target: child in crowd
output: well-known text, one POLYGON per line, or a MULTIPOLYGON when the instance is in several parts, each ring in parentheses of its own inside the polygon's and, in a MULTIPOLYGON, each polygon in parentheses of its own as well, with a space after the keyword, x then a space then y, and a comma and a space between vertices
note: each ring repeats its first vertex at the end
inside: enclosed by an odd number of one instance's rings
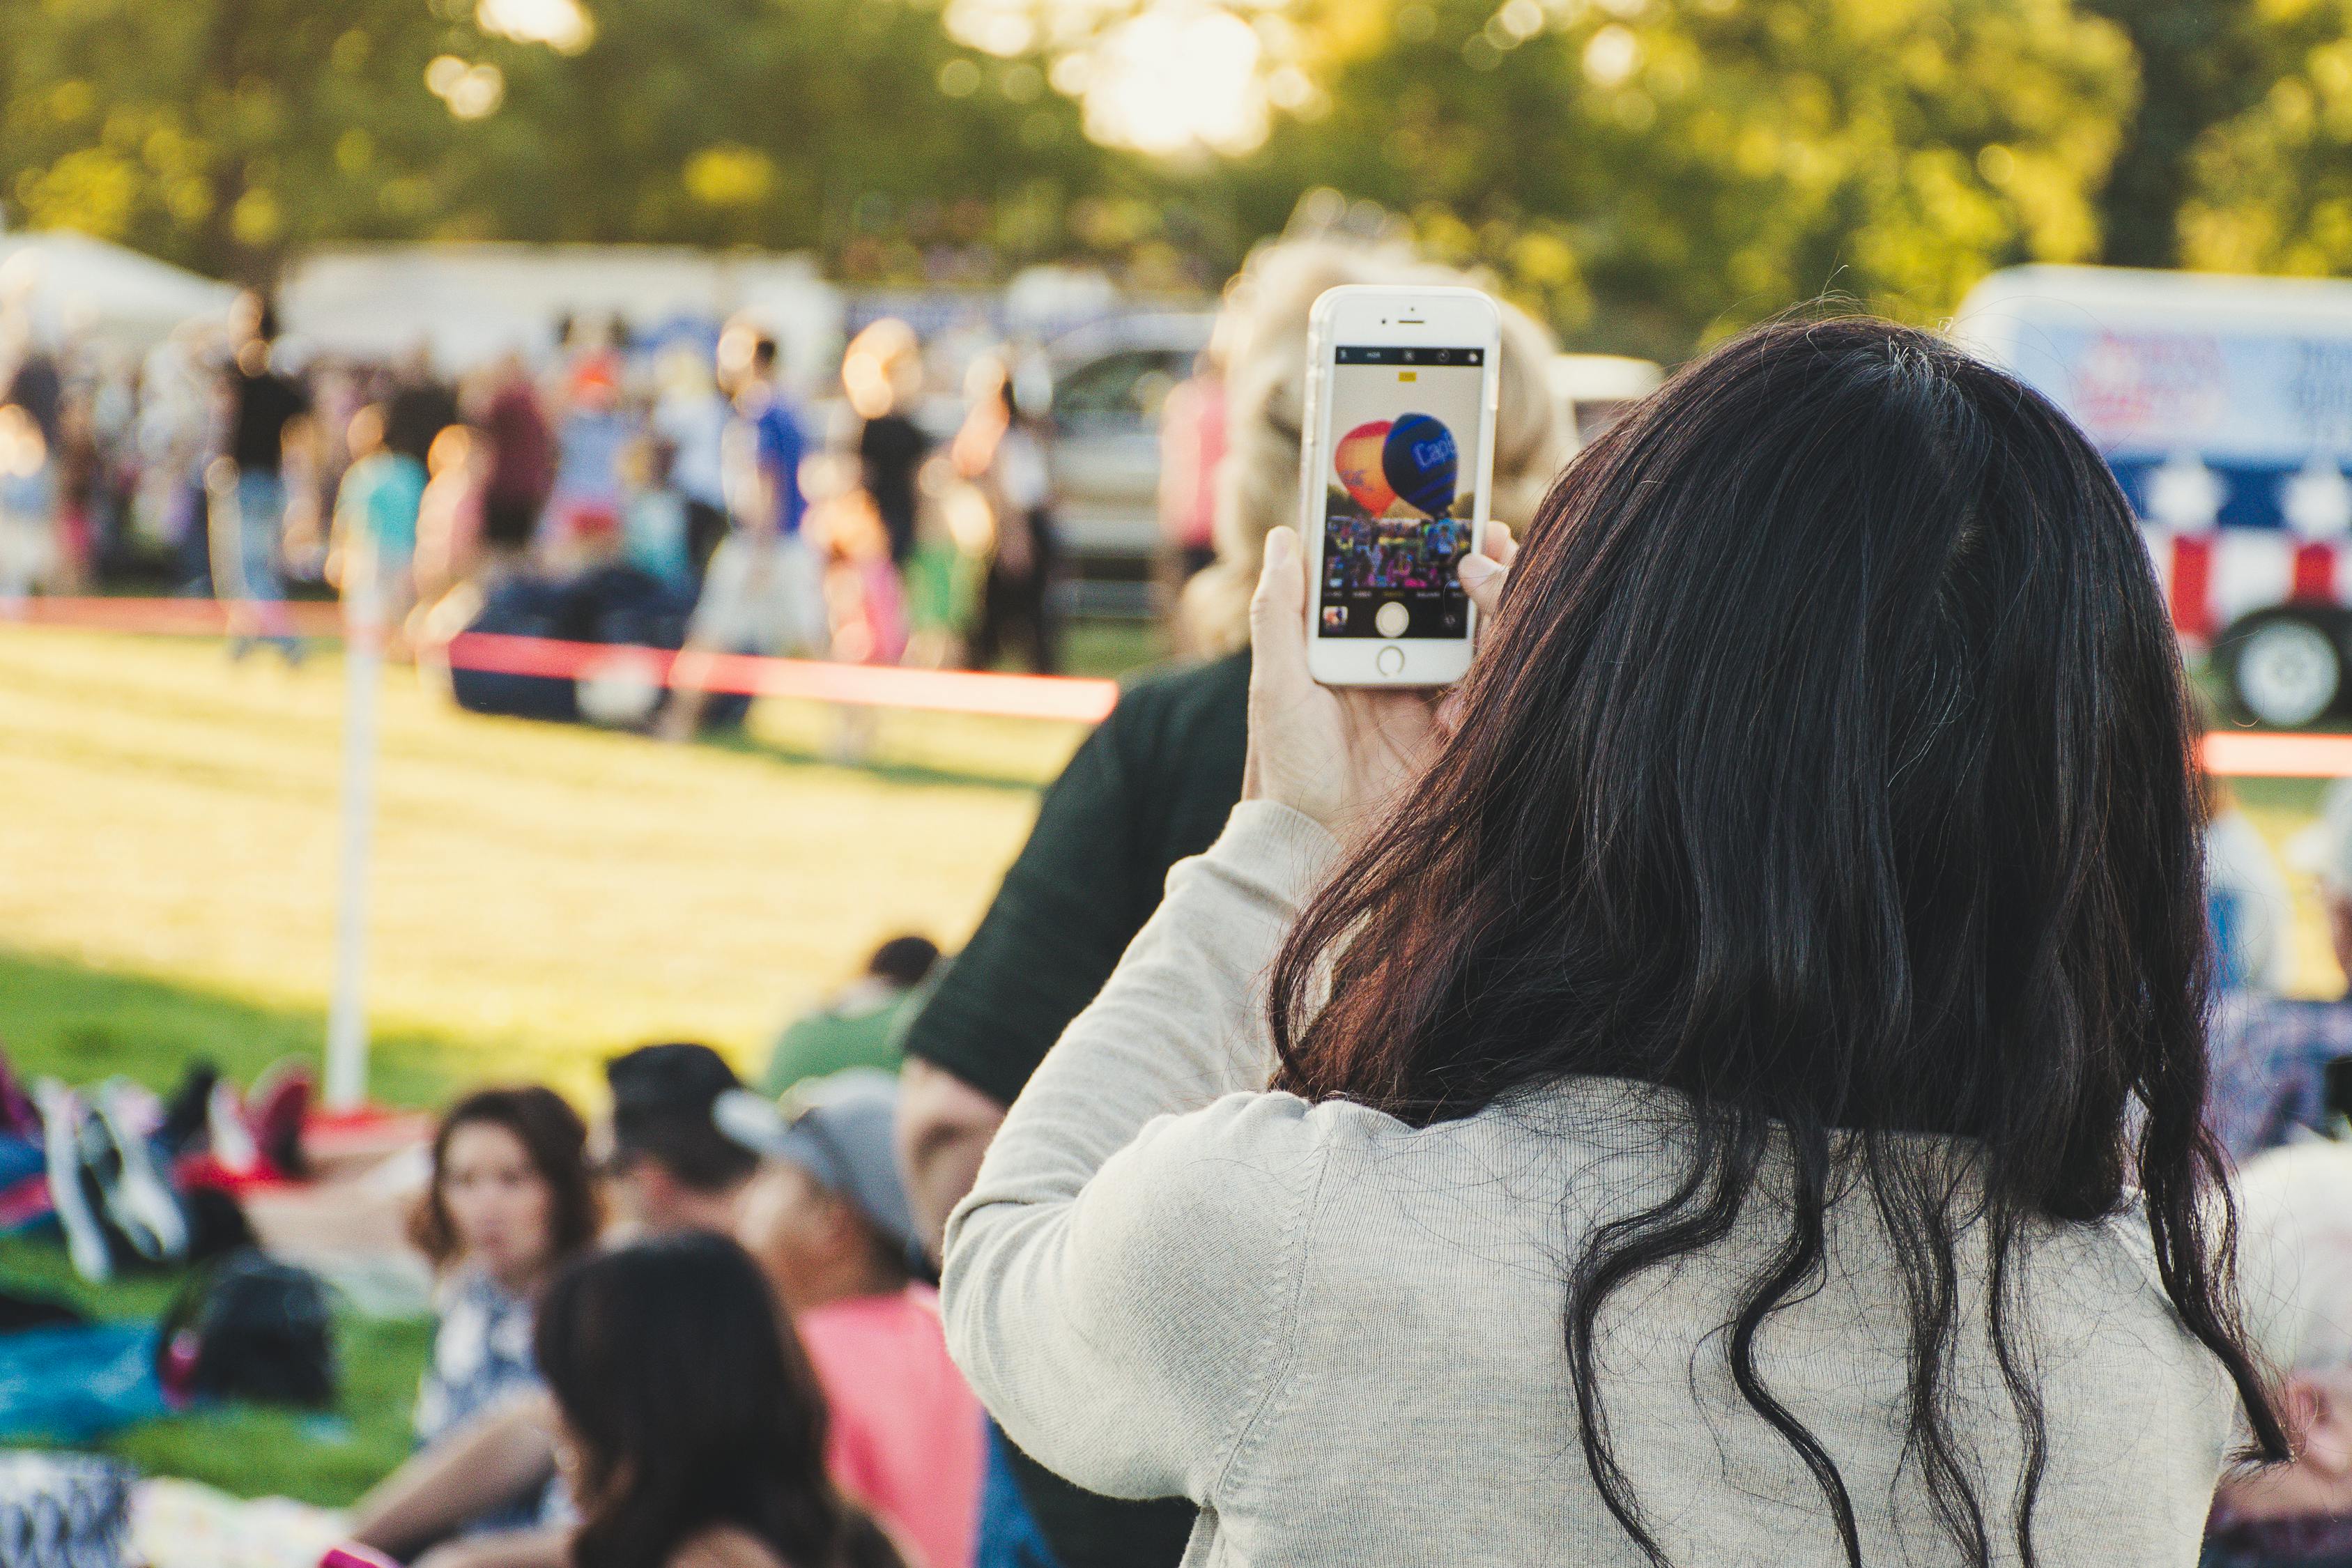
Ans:
MULTIPOLYGON (((602 1216, 585 1156, 586 1131, 578 1115, 553 1091, 534 1086, 482 1089, 462 1100, 444 1117, 433 1145, 433 1179, 412 1221, 412 1237, 440 1272, 440 1322, 418 1397, 415 1427, 421 1448, 429 1447, 497 1405, 536 1390, 541 1378, 530 1351, 536 1302, 553 1272, 593 1242, 602 1216)), ((475 1521, 476 1531, 527 1528, 561 1502, 544 1488, 540 1494, 475 1521)))
POLYGON ((0 608, 24 599, 37 584, 46 584, 55 565, 53 519, 56 499, 53 468, 40 426, 22 405, 0 404, 0 608))
POLYGON ((559 1415, 559 1463, 583 1510, 570 1554, 575 1568, 898 1568, 902 1560, 876 1524, 846 1502, 825 1472, 827 1412, 813 1370, 751 1260, 729 1239, 690 1231, 588 1258, 566 1269, 550 1290, 536 1344, 559 1415))
POLYGON ((927 461, 919 471, 915 543, 904 571, 910 638, 905 662, 923 668, 957 668, 963 664, 967 636, 974 624, 993 546, 995 522, 986 496, 975 486, 959 478, 950 459, 940 455, 927 461))
POLYGON ((690 554, 687 498, 673 485, 676 448, 668 440, 649 434, 634 441, 622 452, 621 464, 626 492, 623 511, 623 553, 628 563, 650 574, 684 598, 693 595, 697 584, 690 554))
POLYGON ((826 555, 825 596, 833 631, 831 656, 839 662, 896 665, 906 651, 908 633, 905 592, 890 552, 890 542, 883 520, 863 489, 847 492, 825 511, 823 535, 826 555))
POLYGON ((717 1125, 763 1159, 740 1204, 736 1232, 790 1315, 834 1415, 826 1453, 834 1479, 903 1537, 929 1568, 971 1568, 985 1453, 981 1407, 947 1354, 935 1291, 910 1278, 919 1242, 892 1145, 898 1090, 888 1074, 857 1068, 803 1086, 789 1116, 772 1101, 742 1089, 721 1097, 713 1111, 717 1125))
POLYGON ((381 625, 402 628, 415 597, 415 567, 420 512, 427 480, 426 469, 413 457, 392 449, 385 444, 385 414, 381 405, 367 405, 353 416, 346 430, 352 458, 337 493, 328 564, 328 578, 341 589, 348 605, 363 589, 377 596, 370 608, 381 625))
POLYGON ((480 549, 481 524, 480 445, 474 432, 465 425, 453 423, 435 435, 426 455, 427 481, 420 500, 417 526, 416 584, 420 604, 428 605, 475 574, 480 549))

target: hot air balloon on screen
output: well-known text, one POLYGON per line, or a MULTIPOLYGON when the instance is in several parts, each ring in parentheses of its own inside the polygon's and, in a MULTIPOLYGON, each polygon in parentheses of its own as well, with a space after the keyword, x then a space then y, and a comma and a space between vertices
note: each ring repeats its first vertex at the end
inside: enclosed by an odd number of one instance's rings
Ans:
POLYGON ((1341 484, 1370 518, 1381 516, 1398 497, 1383 471, 1384 444, 1391 430, 1391 421, 1381 420, 1362 424, 1349 432, 1335 447, 1335 468, 1341 484))
POLYGON ((1399 416, 1390 426, 1381 447, 1381 468, 1390 489, 1412 507, 1432 517, 1444 516, 1453 504, 1457 489, 1458 450, 1453 432, 1438 419, 1424 414, 1410 413, 1399 416))

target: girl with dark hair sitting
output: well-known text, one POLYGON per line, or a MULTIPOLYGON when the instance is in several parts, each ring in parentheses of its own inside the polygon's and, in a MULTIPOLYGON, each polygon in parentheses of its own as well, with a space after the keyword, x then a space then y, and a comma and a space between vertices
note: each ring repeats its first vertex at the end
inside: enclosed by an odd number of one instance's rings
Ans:
POLYGON ((471 1446, 482 1432, 531 1407, 542 1393, 531 1345, 540 1297, 557 1269, 595 1242, 603 1214, 586 1154, 586 1127, 566 1100, 542 1086, 482 1089, 460 1100, 443 1116, 432 1143, 432 1178, 411 1219, 411 1238, 438 1271, 439 1324, 418 1394, 415 1420, 419 1453, 363 1499, 353 1513, 357 1538, 404 1555, 446 1541, 435 1568, 522 1568, 559 1553, 570 1505, 546 1462, 543 1438, 536 1456, 488 1463, 471 1446))
POLYGON ((1070 1480, 1118 1497, 1189 1496, 1202 1509, 1185 1561, 1225 1564, 2032 1564, 2188 1568, 2236 1420, 2273 1461, 2289 1442, 2235 1313, 2229 1196, 2202 1108, 2208 970, 2190 708, 2166 608, 2126 499, 2091 447, 2043 397, 1927 333, 1851 320, 1759 330, 1689 366, 1567 468, 1516 555, 1497 538, 1461 568, 1483 626, 1469 678, 1442 706, 1403 691, 1324 689, 1307 674, 1305 565, 1287 530, 1271 539, 1255 601, 1244 795, 1217 844, 1171 874, 1166 900, 1014 1103, 947 1232, 944 1309, 955 1357, 1013 1441, 1070 1480))
POLYGON ((900 1557, 873 1522, 845 1501, 824 1472, 826 1408, 805 1355, 755 1264, 735 1243, 710 1234, 684 1233, 590 1257, 567 1268, 547 1293, 536 1338, 539 1360, 559 1412, 558 1459, 583 1516, 571 1545, 574 1568, 899 1568, 900 1557))
POLYGON ((441 1311, 433 1356, 420 1390, 416 1426, 419 1443, 427 1445, 504 1399, 538 1385, 530 1347, 537 1296, 558 1268, 593 1243, 602 1217, 585 1152, 587 1132, 582 1120, 560 1096, 541 1086, 481 1089, 459 1100, 443 1118, 433 1143, 433 1178, 412 1219, 412 1237, 441 1274, 441 1311))

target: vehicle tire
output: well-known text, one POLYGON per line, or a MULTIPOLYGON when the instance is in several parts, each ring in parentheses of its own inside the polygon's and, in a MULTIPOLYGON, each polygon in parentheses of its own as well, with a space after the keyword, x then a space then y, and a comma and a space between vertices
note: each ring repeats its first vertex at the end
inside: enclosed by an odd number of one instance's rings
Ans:
POLYGON ((2300 729, 2319 720, 2334 708, 2344 687, 2344 653, 2330 629, 2297 614, 2269 615, 2232 628, 2221 646, 2222 674, 2231 696, 2244 711, 2262 723, 2282 729, 2300 729))

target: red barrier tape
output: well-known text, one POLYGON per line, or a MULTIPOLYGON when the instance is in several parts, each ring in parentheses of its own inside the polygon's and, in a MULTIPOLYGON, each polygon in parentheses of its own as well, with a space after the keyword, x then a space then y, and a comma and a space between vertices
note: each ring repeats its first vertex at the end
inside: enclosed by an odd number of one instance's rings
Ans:
MULTIPOLYGON (((689 684, 710 692, 797 699, 832 703, 1094 723, 1108 714, 1118 698, 1116 682, 1099 679, 878 667, 727 654, 679 653, 647 647, 472 633, 460 635, 437 655, 455 668, 556 679, 619 678, 667 686, 689 684)), ((0 617, 29 625, 147 634, 218 636, 227 631, 231 606, 209 599, 28 598, 0 617)), ((298 636, 339 638, 345 632, 339 605, 313 601, 266 606, 298 636)))
MULTIPOLYGON (((226 633, 232 605, 209 599, 88 597, 31 597, 0 612, 0 621, 40 626, 156 635, 219 636, 226 633)), ((247 606, 254 618, 275 617, 295 635, 310 637, 341 637, 344 629, 340 607, 335 604, 304 601, 279 603, 250 602, 247 606)))
MULTIPOLYGON (((614 675, 666 686, 690 683, 712 692, 1083 722, 1098 722, 1117 702, 1117 686, 1108 680, 875 667, 734 655, 684 655, 651 648, 473 633, 456 637, 444 655, 454 668, 564 679, 614 675)), ((226 629, 229 606, 209 599, 27 598, 0 617, 29 625, 150 634, 219 636, 226 629)), ((2205 735, 2200 752, 2206 771, 2220 776, 2352 777, 2352 736, 2223 731, 2205 735)), ((278 606, 301 637, 338 637, 343 630, 338 605, 300 601, 278 606)))
POLYGON ((1092 723, 1103 719, 1117 702, 1118 687, 1110 680, 879 667, 725 654, 681 653, 626 645, 596 644, 469 632, 451 640, 446 655, 452 667, 479 671, 564 679, 619 678, 667 686, 691 685, 710 692, 1092 723))
POLYGON ((2202 738, 2201 755, 2206 770, 2214 775, 2330 778, 2352 776, 2352 736, 2235 731, 2213 731, 2202 738))

